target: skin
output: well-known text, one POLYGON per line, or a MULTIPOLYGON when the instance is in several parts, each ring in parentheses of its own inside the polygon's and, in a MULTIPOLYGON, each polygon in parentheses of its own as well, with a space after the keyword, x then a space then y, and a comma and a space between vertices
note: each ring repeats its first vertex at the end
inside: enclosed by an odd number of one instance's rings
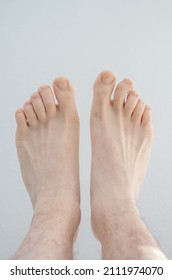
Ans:
POLYGON ((71 259, 73 255, 72 249, 77 230, 80 220, 80 200, 79 177, 79 120, 76 108, 74 90, 70 82, 65 77, 60 77, 55 80, 53 84, 54 93, 47 84, 39 88, 24 105, 22 109, 17 110, 16 115, 17 128, 16 135, 16 145, 23 179, 31 200, 33 206, 34 212, 31 226, 22 244, 14 257, 16 259, 71 259))
POLYGON ((134 85, 132 81, 128 79, 122 80, 115 88, 116 78, 112 72, 108 71, 103 71, 97 78, 94 84, 94 93, 90 121, 92 150, 91 189, 92 228, 97 239, 101 242, 103 259, 164 259, 166 258, 160 249, 141 219, 136 204, 136 199, 138 198, 148 164, 150 155, 153 137, 153 132, 151 118, 151 110, 140 98, 138 94, 134 89, 134 85))
MULTIPOLYGON (((141 100, 131 80, 125 79, 119 83, 114 91, 116 79, 114 74, 109 71, 103 71, 97 78, 94 84, 94 93, 90 121, 92 148, 91 181, 91 219, 93 231, 96 237, 102 243, 102 255, 104 259, 166 259, 151 234, 142 221, 136 206, 136 200, 140 192, 140 188, 144 178, 149 160, 153 136, 150 108, 141 100), (114 98, 110 97, 114 93, 114 98)), ((53 90, 47 85, 40 87, 24 105, 22 109, 18 109, 16 113, 17 130, 16 135, 16 144, 22 175, 34 209, 32 222, 29 230, 23 242, 15 255, 13 259, 73 259, 73 244, 76 237, 80 219, 79 159, 79 120, 75 102, 75 96, 73 87, 67 78, 61 77, 56 79, 53 84, 53 90)))

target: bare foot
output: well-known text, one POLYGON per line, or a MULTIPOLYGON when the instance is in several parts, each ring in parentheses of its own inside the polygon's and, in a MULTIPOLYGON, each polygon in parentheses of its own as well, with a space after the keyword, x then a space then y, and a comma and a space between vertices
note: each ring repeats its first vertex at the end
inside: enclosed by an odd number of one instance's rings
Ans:
POLYGON ((97 78, 94 84, 94 93, 92 106, 90 123, 91 129, 92 153, 91 184, 92 227, 95 235, 100 241, 106 249, 104 251, 104 258, 116 258, 120 259, 131 258, 144 258, 143 250, 136 249, 129 251, 130 246, 133 249, 137 244, 137 240, 139 240, 138 247, 147 245, 149 247, 157 245, 146 231, 146 228, 140 220, 135 202, 139 194, 141 185, 142 185, 149 160, 151 149, 153 134, 151 119, 151 110, 140 98, 138 94, 134 89, 133 81, 125 79, 120 82, 114 90, 115 82, 116 78, 112 72, 104 71, 97 78), (114 245, 115 254, 110 251, 114 245), (114 91, 114 99, 110 98, 114 91), (133 223, 133 228, 131 225, 131 220, 133 223), (134 241, 136 245, 132 245, 134 241), (142 232, 145 233, 144 237, 142 232))
MULTIPOLYGON (((37 228, 42 226, 42 232, 46 233, 49 227, 56 235, 54 242, 59 238, 59 243, 67 237, 71 240, 74 239, 80 220, 80 201, 79 178, 79 120, 74 97, 74 90, 70 82, 65 78, 61 77, 56 79, 53 84, 54 94, 49 86, 45 85, 39 88, 24 105, 23 109, 19 109, 16 113, 17 128, 16 135, 16 144, 22 175, 34 209, 34 214, 31 229, 29 233, 34 231, 34 227, 37 228), (57 99, 58 105, 55 104, 55 98, 57 99)), ((23 244, 18 253, 19 258, 40 258, 39 253, 39 249, 33 254, 34 248, 33 244, 29 244, 29 250, 26 245, 29 239, 27 236, 23 244), (27 247, 27 253, 24 251, 27 247)), ((42 256, 42 258, 65 258, 62 253, 59 257, 57 252, 53 257, 49 251, 47 256, 42 256)), ((69 253, 67 258, 71 257, 69 253)), ((33 242, 36 244, 38 240, 33 242)))

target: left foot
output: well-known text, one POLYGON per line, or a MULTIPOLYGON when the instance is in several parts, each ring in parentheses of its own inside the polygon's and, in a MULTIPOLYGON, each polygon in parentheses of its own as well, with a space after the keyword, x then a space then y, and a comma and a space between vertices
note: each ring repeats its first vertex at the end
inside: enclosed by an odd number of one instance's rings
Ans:
POLYGON ((143 181, 149 160, 152 142, 152 137, 151 110, 140 98, 138 94, 134 91, 132 80, 126 79, 121 81, 114 90, 116 78, 112 72, 108 71, 103 71, 97 78, 94 85, 94 92, 90 122, 91 129, 92 151, 91 187, 92 225, 96 236, 100 239, 102 225, 104 222, 103 217, 108 222, 110 215, 116 215, 122 211, 127 211, 135 208, 135 200, 138 196, 140 191, 140 187, 143 181), (111 96, 114 91, 114 98, 111 101, 111 96))
POLYGON ((132 81, 128 79, 123 80, 114 88, 116 79, 114 74, 108 70, 99 75, 94 84, 94 94, 90 118, 91 126, 92 154, 91 187, 91 196, 92 224, 94 233, 101 243, 102 247, 102 254, 104 259, 166 259, 152 236, 141 219, 138 212, 135 201, 139 194, 141 185, 143 181, 149 160, 153 135, 151 119, 151 110, 140 98, 134 90, 132 81), (114 90, 114 95, 113 100, 110 96, 114 90))

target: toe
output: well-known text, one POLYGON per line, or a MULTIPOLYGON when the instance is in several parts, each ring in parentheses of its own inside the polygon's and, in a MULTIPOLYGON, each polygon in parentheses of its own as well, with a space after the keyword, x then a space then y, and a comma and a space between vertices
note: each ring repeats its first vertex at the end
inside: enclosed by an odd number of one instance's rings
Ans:
POLYGON ((38 92, 36 92, 31 96, 30 101, 34 109, 36 115, 38 119, 38 120, 43 121, 44 121, 46 117, 45 108, 41 97, 38 92))
POLYGON ((140 99, 139 99, 137 104, 134 110, 132 115, 132 119, 135 123, 140 124, 142 119, 143 111, 144 113, 145 106, 144 102, 140 99))
POLYGON ((26 116, 27 122, 30 127, 35 127, 33 126, 37 125, 37 118, 32 105, 29 100, 28 102, 27 100, 27 103, 26 101, 23 107, 24 111, 24 112, 26 116))
POLYGON ((93 89, 94 93, 94 101, 101 105, 108 102, 109 104, 109 101, 111 98, 112 93, 115 85, 116 79, 115 75, 110 71, 104 71, 100 73, 94 83, 93 89))
POLYGON ((46 115, 53 115, 55 113, 56 109, 55 101, 53 93, 49 85, 43 85, 45 86, 41 86, 38 90, 38 94, 39 93, 43 101, 46 113, 48 114, 46 115))
POLYGON ((124 79, 117 85, 114 95, 114 108, 118 110, 119 109, 123 108, 124 102, 127 94, 134 89, 134 85, 133 81, 130 80, 126 78, 124 79))
POLYGON ((26 120, 26 117, 24 112, 23 109, 18 109, 16 112, 15 116, 17 125, 19 130, 22 132, 25 132, 28 128, 26 120))
POLYGON ((151 113, 151 108, 150 107, 146 105, 142 116, 142 123, 143 125, 147 125, 151 123, 152 114, 151 113))
POLYGON ((137 104, 139 97, 138 93, 135 91, 131 91, 128 95, 126 99, 126 101, 124 105, 124 110, 127 116, 127 117, 131 117, 132 114, 137 104))
POLYGON ((63 77, 58 77, 60 78, 56 78, 53 83, 53 87, 55 96, 57 99, 59 107, 59 110, 64 113, 65 113, 71 109, 72 108, 75 101, 75 94, 74 89, 71 84, 69 80, 67 78, 63 77))

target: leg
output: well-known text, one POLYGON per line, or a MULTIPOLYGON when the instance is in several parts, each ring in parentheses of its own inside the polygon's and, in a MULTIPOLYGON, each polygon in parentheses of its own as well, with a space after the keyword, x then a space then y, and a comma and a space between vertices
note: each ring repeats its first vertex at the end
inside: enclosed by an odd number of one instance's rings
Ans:
POLYGON ((54 94, 49 86, 43 86, 36 92, 32 95, 29 101, 25 103, 23 109, 19 109, 16 113, 17 128, 16 135, 16 144, 22 175, 33 206, 34 212, 31 226, 21 246, 14 257, 14 259, 72 259, 72 249, 80 219, 80 201, 79 178, 79 120, 76 108, 73 88, 68 80, 62 77, 55 80, 53 85, 54 94))
POLYGON ((94 84, 94 92, 90 123, 91 129, 92 153, 91 187, 92 226, 95 235, 102 244, 102 253, 104 259, 164 259, 166 258, 141 219, 135 203, 140 191, 140 187, 143 181, 146 171, 150 154, 153 136, 151 120, 151 111, 149 107, 143 103, 139 96, 134 90, 132 81, 125 79, 118 84, 115 90, 113 100, 111 97, 115 84, 115 77, 112 72, 106 71, 99 75, 94 84))

